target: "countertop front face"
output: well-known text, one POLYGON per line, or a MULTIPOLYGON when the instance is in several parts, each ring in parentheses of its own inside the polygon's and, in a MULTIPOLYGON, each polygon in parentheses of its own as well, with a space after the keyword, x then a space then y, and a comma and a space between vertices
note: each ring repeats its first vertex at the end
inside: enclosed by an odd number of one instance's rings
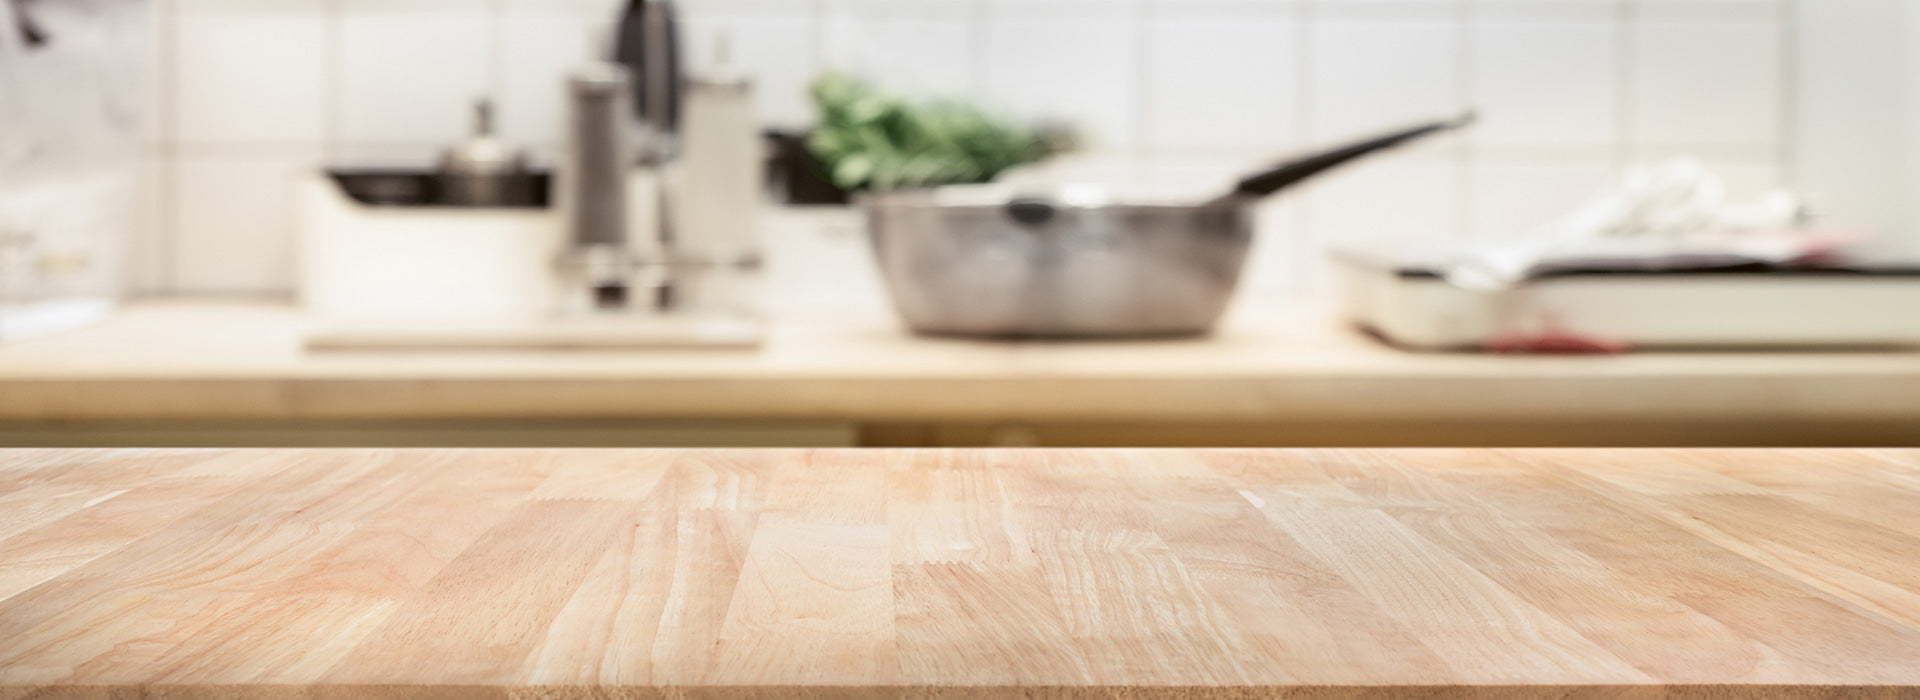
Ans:
POLYGON ((141 692, 223 697, 528 697, 818 698, 976 697, 1143 698, 1559 696, 1673 689, 1705 697, 1829 697, 1838 685, 1911 698, 1920 684, 1920 452, 1860 451, 37 451, 0 452, 0 698, 86 696, 141 692))
POLYGON ((1387 347, 1310 308, 1240 309, 1210 338, 1132 342, 1010 343, 912 337, 882 312, 775 317, 764 348, 750 351, 514 352, 302 352, 302 336, 313 323, 290 307, 265 304, 155 303, 131 307, 106 325, 0 347, 0 422, 47 425, 121 421, 291 421, 672 419, 1222 423, 1360 423, 1389 431, 1415 421, 1470 426, 1496 422, 1528 424, 1547 418, 1574 425, 1621 421, 1801 425, 1810 422, 1920 426, 1920 352, 1654 353, 1616 357, 1525 357, 1409 353, 1387 347))

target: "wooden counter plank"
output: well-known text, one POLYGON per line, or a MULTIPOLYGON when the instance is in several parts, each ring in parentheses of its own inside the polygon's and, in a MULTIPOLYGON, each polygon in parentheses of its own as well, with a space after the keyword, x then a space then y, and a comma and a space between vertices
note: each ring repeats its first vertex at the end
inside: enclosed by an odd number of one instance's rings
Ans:
MULTIPOLYGON (((1476 451, 1422 453, 1419 466, 1515 519, 1522 520, 1603 565, 1630 576, 1637 591, 1674 601, 1709 617, 1744 637, 1744 641, 1716 648, 1653 647, 1646 652, 1722 658, 1721 676, 1756 682, 1818 682, 1893 683, 1915 672, 1914 656, 1905 649, 1920 637, 1816 590, 1801 581, 1699 537, 1681 527, 1581 485, 1586 471, 1570 468, 1560 452, 1514 452, 1476 451), (1843 646, 1827 642, 1827 634, 1851 641, 1843 646)), ((1822 469, 1834 464, 1864 465, 1874 460, 1862 453, 1818 451, 1796 459, 1768 462, 1780 470, 1822 469)), ((1637 458, 1672 464, 1672 459, 1649 451, 1583 452, 1580 462, 1606 466, 1637 458)), ((1632 630, 1639 620, 1621 619, 1610 622, 1632 630)))
POLYGON ((601 499, 624 496, 638 500, 632 531, 609 547, 561 612, 526 669, 529 682, 556 685, 696 685, 714 666, 720 635, 763 510, 773 466, 784 459, 805 459, 805 453, 790 451, 729 452, 676 451, 651 453, 606 450, 568 461, 534 492, 537 498, 560 496, 601 499))
POLYGON ((111 553, 0 601, 0 630, 16 631, 12 636, 0 636, 0 668, 20 668, 30 677, 63 678, 84 659, 111 651, 121 644, 167 631, 181 611, 191 614, 268 588, 286 575, 282 567, 294 566, 346 534, 349 527, 329 527, 296 517, 306 508, 335 498, 344 490, 365 489, 369 484, 355 478, 374 471, 380 462, 364 457, 314 461, 306 454, 290 451, 226 455, 196 462, 175 473, 191 474, 210 463, 225 461, 250 465, 232 470, 253 480, 226 496, 212 498, 185 516, 111 553))
MULTIPOLYGON (((1152 527, 1230 619, 1261 621, 1244 629, 1246 644, 1256 657, 1249 667, 1273 683, 1338 684, 1360 676, 1382 681, 1457 679, 1441 658, 1402 621, 1374 605, 1359 590, 1262 513, 1241 491, 1218 479, 1176 479, 1155 484, 1153 504, 1148 513, 1152 527)), ((1218 465, 1225 456, 1206 459, 1218 465)))
POLYGON ((112 498, 38 528, 29 530, 0 542, 0 599, 13 596, 125 545, 183 516, 195 506, 190 499, 211 485, 187 482, 174 485, 179 492, 152 488, 139 489, 121 497, 112 498))
POLYGON ((569 599, 598 563, 605 550, 629 535, 638 504, 625 501, 538 500, 524 503, 452 561, 417 594, 401 602, 385 623, 323 679, 330 684, 396 683, 474 685, 512 685, 569 599), (501 576, 504 571, 517 571, 525 575, 501 576))
MULTIPOLYGON (((1691 533, 1837 597, 1920 632, 1920 572, 1911 561, 1920 554, 1920 532, 1900 532, 1846 513, 1814 507, 1739 481, 1740 487, 1701 488, 1714 473, 1697 465, 1698 456, 1675 453, 1661 469, 1687 483, 1650 484, 1646 478, 1620 479, 1628 470, 1621 468, 1589 471, 1598 482, 1626 489, 1608 489, 1614 498, 1638 504, 1641 509, 1691 533), (1767 513, 1766 519, 1754 518, 1755 513, 1767 513)), ((1748 462, 1767 459, 1756 451, 1742 456, 1748 462)))
POLYGON ((888 521, 892 537, 897 649, 901 675, 931 684, 971 683, 990 686, 1054 687, 1084 685, 1096 677, 1070 629, 1065 614, 1057 605, 1023 515, 1006 502, 1008 471, 1002 468, 1005 452, 981 451, 922 451, 893 453, 888 474, 888 521))
MULTIPOLYGON (((1772 493, 1831 512, 1844 514, 1900 532, 1920 534, 1920 510, 1912 507, 1920 498, 1920 470, 1886 469, 1887 464, 1866 463, 1871 466, 1836 464, 1829 468, 1802 470, 1768 469, 1766 463, 1748 459, 1738 452, 1700 458, 1694 462, 1699 466, 1743 481, 1772 493)), ((1898 455, 1886 455, 1886 459, 1898 465, 1898 455)))
POLYGON ((1387 515, 1374 503, 1336 482, 1309 456, 1284 459, 1284 468, 1249 473, 1235 481, 1249 493, 1263 513, 1321 560, 1354 584, 1381 610, 1404 623, 1442 657, 1462 682, 1476 684, 1523 684, 1542 675, 1566 679, 1566 683, 1644 683, 1651 678, 1573 630, 1565 622, 1532 605, 1441 548, 1434 546, 1387 515))
POLYGON ((1007 502, 1036 555, 1037 571, 1091 678, 1125 686, 1187 684, 1214 686, 1263 685, 1285 682, 1285 675, 1256 673, 1266 660, 1253 656, 1241 630, 1205 592, 1152 526, 1147 509, 1122 483, 1092 481, 1086 489, 1071 488, 1058 477, 1094 467, 1136 468, 1148 475, 1155 465, 1131 459, 1114 459, 1112 454, 1032 453, 1021 468, 1009 469, 1007 502))
POLYGON ((288 571, 277 587, 288 594, 353 594, 381 600, 401 600, 418 592, 451 561, 510 514, 536 487, 552 482, 548 475, 559 465, 552 460, 521 451, 475 452, 461 449, 412 454, 396 461, 395 468, 415 478, 381 489, 377 497, 363 499, 364 514, 345 522, 352 527, 339 541, 288 571))
POLYGON ((810 454, 774 475, 715 645, 712 665, 699 684, 729 686, 797 685, 814 686, 885 687, 897 683, 889 538, 885 517, 885 472, 878 453, 848 452, 824 460, 810 454))
MULTIPOLYGON (((1156 700, 1405 697, 1920 697, 1920 537, 1907 520, 1870 517, 1920 507, 1920 453, 1853 451, 1108 451, 305 450, 173 452, 0 452, 0 480, 54 500, 81 487, 115 495, 0 538, 0 571, 40 572, 0 597, 0 698, 126 695, 238 698, 647 698, 651 700, 1097 698, 1156 700)), ((7 500, 0 519, 34 511, 7 500)))
POLYGON ((1623 571, 1586 555, 1571 545, 1479 498, 1476 492, 1445 480, 1428 461, 1415 456, 1344 454, 1341 458, 1316 461, 1336 480, 1359 497, 1378 505, 1408 530, 1435 545, 1651 677, 1702 683, 1732 676, 1758 681, 1783 681, 1794 677, 1786 672, 1752 674, 1766 649, 1703 613, 1636 585, 1631 571, 1623 571))
MULTIPOLYGON (((674 586, 682 571, 704 552, 680 546, 681 516, 675 504, 676 492, 670 479, 654 479, 643 467, 636 475, 635 484, 646 483, 652 487, 633 514, 633 526, 619 533, 552 621, 537 650, 522 666, 528 683, 543 685, 604 685, 625 686, 665 684, 678 679, 656 668, 663 649, 672 652, 673 630, 710 627, 709 620, 687 614, 690 610, 711 609, 713 592, 674 586)), ((568 473, 564 467, 555 480, 568 473)))

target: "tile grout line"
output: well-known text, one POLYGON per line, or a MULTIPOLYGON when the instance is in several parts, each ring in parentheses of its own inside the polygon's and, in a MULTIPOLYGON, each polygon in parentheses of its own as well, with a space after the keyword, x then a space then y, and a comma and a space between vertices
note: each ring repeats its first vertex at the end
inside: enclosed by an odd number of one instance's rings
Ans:
POLYGON ((1636 0, 1622 0, 1615 13, 1616 35, 1616 72, 1614 87, 1616 99, 1615 116, 1617 122, 1615 126, 1614 169, 1616 173, 1632 167, 1635 157, 1635 144, 1637 129, 1634 123, 1638 106, 1635 93, 1637 53, 1635 43, 1639 35, 1636 0))
POLYGON ((1148 0, 1133 0, 1134 38, 1135 47, 1133 72, 1135 113, 1132 151, 1136 159, 1145 161, 1153 167, 1160 167, 1159 159, 1163 155, 1152 139, 1156 120, 1154 114, 1154 82, 1151 73, 1155 58, 1154 31, 1159 20, 1155 4, 1148 0))
POLYGON ((490 98, 494 101, 497 111, 505 111, 503 101, 506 90, 506 35, 508 18, 505 0, 488 0, 486 17, 487 74, 487 90, 490 98))
MULTIPOLYGON (((303 163, 306 168, 322 170, 331 162, 343 157, 344 143, 344 33, 347 10, 344 0, 325 0, 323 26, 322 102, 324 109, 322 141, 317 150, 319 163, 303 163)), ((279 214, 284 228, 287 278, 278 282, 269 282, 269 288, 253 290, 258 295, 299 297, 302 259, 296 196, 289 192, 289 208, 279 214)), ((293 190, 293 183, 288 183, 288 188, 293 190)))
POLYGON ((989 52, 991 13, 988 0, 972 0, 971 5, 968 49, 970 92, 976 101, 985 101, 988 92, 987 57, 989 52))
MULTIPOLYGON (((818 75, 829 69, 830 59, 828 46, 831 39, 830 23, 833 10, 829 8, 828 0, 810 0, 808 16, 813 41, 812 58, 814 65, 814 74, 818 75)), ((683 40, 680 45, 682 72, 686 72, 686 67, 699 64, 695 57, 689 55, 689 42, 683 40)))
POLYGON ((154 40, 159 43, 155 80, 161 82, 159 98, 154 108, 159 111, 156 125, 158 145, 156 151, 158 171, 156 221, 150 224, 156 239, 156 261, 149 264, 149 292, 157 296, 175 294, 179 287, 177 271, 179 254, 177 218, 177 120, 178 28, 174 5, 177 0, 158 0, 152 9, 159 15, 152 20, 161 24, 154 40))
POLYGON ((1781 89, 1776 108, 1780 110, 1775 155, 1780 167, 1780 186, 1794 187, 1800 180, 1799 143, 1799 116, 1796 108, 1802 87, 1798 68, 1801 48, 1798 7, 1801 0, 1777 0, 1773 3, 1777 11, 1776 23, 1781 47, 1781 58, 1778 67, 1781 89))
POLYGON ((342 130, 342 112, 344 108, 344 80, 342 74, 344 9, 340 0, 325 0, 325 17, 323 27, 323 94, 322 101, 325 106, 321 149, 319 149, 323 163, 341 157, 343 135, 342 130))
MULTIPOLYGON (((1477 108, 1476 97, 1479 93, 1479 77, 1476 70, 1477 44, 1476 35, 1478 16, 1475 12, 1474 0, 1457 0, 1455 7, 1457 24, 1456 31, 1455 63, 1458 76, 1456 91, 1460 109, 1477 108)), ((1474 199, 1475 191, 1474 173, 1476 161, 1475 135, 1470 129, 1467 133, 1457 135, 1454 151, 1456 179, 1454 193, 1456 200, 1453 239, 1477 238, 1477 207, 1474 199)))
MULTIPOLYGON (((1316 0, 1299 0, 1294 9, 1296 48, 1295 46, 1294 95, 1295 122, 1292 134, 1296 149, 1312 140, 1315 101, 1313 97, 1314 77, 1314 33, 1318 21, 1316 0)), ((1292 219, 1290 262, 1291 289, 1296 297, 1310 297, 1314 291, 1311 276, 1317 254, 1312 235, 1312 214, 1314 199, 1310 194, 1295 199, 1292 219)))

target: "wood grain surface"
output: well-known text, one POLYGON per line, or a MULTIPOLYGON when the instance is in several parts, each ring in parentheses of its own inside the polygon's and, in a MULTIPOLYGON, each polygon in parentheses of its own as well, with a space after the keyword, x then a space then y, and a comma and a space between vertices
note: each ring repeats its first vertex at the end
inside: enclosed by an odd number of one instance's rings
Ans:
POLYGON ((1093 698, 1135 700, 1279 697, 1920 697, 1920 451, 1156 451, 18 450, 0 452, 0 697, 388 698, 1093 698))

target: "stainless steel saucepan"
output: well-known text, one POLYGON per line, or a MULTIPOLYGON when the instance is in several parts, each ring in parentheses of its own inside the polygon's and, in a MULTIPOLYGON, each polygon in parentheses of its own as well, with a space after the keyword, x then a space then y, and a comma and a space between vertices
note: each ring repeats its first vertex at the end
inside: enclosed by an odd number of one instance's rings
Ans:
POLYGON ((1241 179, 1230 193, 1199 203, 1165 203, 1133 199, 1097 188, 1071 187, 1034 196, 1013 197, 965 188, 893 191, 864 197, 868 229, 883 277, 898 312, 911 329, 922 334, 981 337, 1094 338, 1195 335, 1209 331, 1226 307, 1237 284, 1254 230, 1253 204, 1271 194, 1360 157, 1473 123, 1470 114, 1420 125, 1297 158, 1241 179))

